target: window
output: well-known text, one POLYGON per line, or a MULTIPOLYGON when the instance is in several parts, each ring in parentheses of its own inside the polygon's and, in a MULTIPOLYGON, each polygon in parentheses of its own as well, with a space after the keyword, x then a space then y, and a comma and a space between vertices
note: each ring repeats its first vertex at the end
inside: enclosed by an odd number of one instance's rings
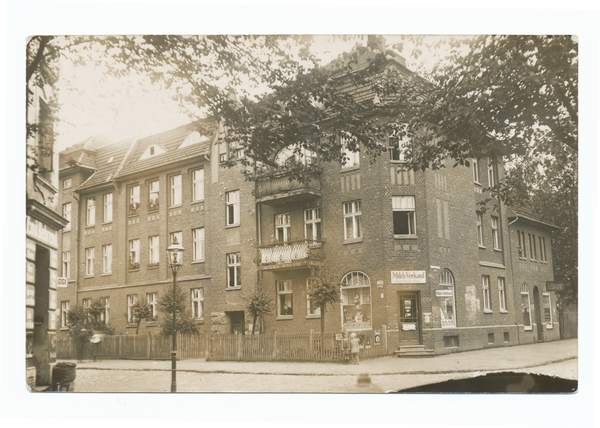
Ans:
POLYGON ((293 305, 292 280, 290 279, 286 280, 280 280, 276 281, 277 293, 277 317, 282 317, 291 318, 293 315, 293 305))
POLYGON ((510 337, 509 332, 504 332, 504 343, 509 343, 510 341, 510 337))
POLYGON ((129 269, 139 269, 139 251, 140 245, 139 247, 140 242, 138 238, 134 240, 130 240, 129 243, 129 269))
POLYGON ((95 224, 95 197, 92 197, 87 199, 86 204, 87 209, 86 212, 86 226, 91 226, 95 224))
POLYGON ((200 261, 205 259, 204 251, 204 245, 205 235, 204 228, 197 228, 192 230, 193 240, 193 261, 200 261))
POLYGON ((101 297, 100 301, 103 308, 103 310, 100 315, 100 320, 106 324, 110 323, 109 322, 110 302, 109 297, 101 297))
POLYGON ((137 318, 135 316, 134 318, 133 307, 136 302, 136 295, 127 295, 127 322, 129 323, 133 323, 137 322, 137 318))
POLYGON ((182 245, 183 245, 182 238, 182 232, 180 231, 176 232, 171 232, 170 235, 170 244, 174 244, 176 242, 182 245))
POLYGON ((371 285, 368 276, 362 272, 354 271, 346 274, 341 281, 342 306, 343 328, 351 329, 356 329, 371 328, 371 285))
POLYGON ((317 163, 317 154, 303 147, 296 145, 290 145, 280 150, 275 157, 275 163, 281 167, 289 167, 298 164, 309 165, 313 165, 317 163))
POLYGON ((498 227, 498 217, 494 216, 491 216, 491 225, 493 241, 493 248, 496 250, 500 250, 499 236, 498 227))
POLYGON ((159 262, 159 236, 151 236, 153 237, 149 237, 149 264, 158 264, 159 262))
POLYGON ((489 286, 490 280, 489 276, 484 275, 482 278, 483 300, 483 306, 484 312, 492 312, 491 301, 490 291, 489 286))
POLYGON ((139 185, 129 187, 129 215, 134 215, 139 214, 140 206, 140 189, 139 185))
POLYGON ((488 180, 489 187, 494 187, 495 185, 495 177, 492 159, 488 159, 488 164, 487 168, 488 180))
POLYGON ((62 276, 66 278, 70 278, 70 252, 63 252, 62 255, 62 276))
POLYGON ((160 146, 155 144, 147 148, 143 154, 138 160, 142 160, 152 156, 157 155, 164 153, 165 153, 165 150, 160 146))
POLYGON ((91 299, 89 298, 86 298, 82 299, 82 304, 85 309, 89 309, 91 305, 91 299))
POLYGON ((394 233, 395 236, 416 236, 415 211, 415 200, 414 196, 398 196, 392 198, 394 233))
POLYGON ((149 307, 150 311, 150 319, 147 321, 152 321, 156 320, 157 316, 157 295, 156 291, 151 293, 147 293, 147 303, 149 307))
POLYGON ((103 194, 103 222, 107 223, 108 222, 112 222, 113 218, 113 193, 103 194))
POLYGON ((540 257, 540 261, 547 263, 547 257, 545 243, 545 238, 539 236, 540 257))
POLYGON ((352 151, 348 142, 352 139, 354 145, 359 145, 354 137, 342 137, 341 141, 344 152, 344 161, 343 168, 348 168, 356 166, 359 166, 360 162, 360 154, 357 146, 356 151, 352 151))
POLYGON ((196 288, 191 290, 192 315, 192 319, 203 319, 204 299, 203 288, 196 288))
POLYGON ((240 203, 239 190, 228 192, 226 194, 226 226, 235 225, 239 225, 240 221, 240 203))
POLYGON ((549 293, 543 293, 542 298, 543 296, 543 306, 544 304, 543 313, 544 319, 543 321, 546 326, 547 329, 552 329, 553 327, 552 311, 551 302, 551 298, 549 293))
POLYGON ((521 298, 522 312, 524 328, 526 330, 531 330, 532 328, 531 315, 529 293, 529 289, 527 284, 523 283, 521 287, 521 298))
POLYGON ((62 209, 62 214, 63 218, 64 218, 70 222, 64 227, 64 231, 69 231, 71 228, 71 202, 63 204, 62 209))
POLYGON ((473 180, 476 184, 480 184, 479 166, 478 159, 472 159, 472 164, 473 180))
POLYGON ((455 287, 453 274, 450 270, 445 269, 440 273, 439 284, 439 288, 436 292, 436 298, 440 308, 440 316, 442 328, 456 327, 455 298, 455 287))
POLYGON ((159 180, 153 180, 148 185, 148 196, 149 194, 148 203, 148 211, 154 211, 159 209, 159 180))
POLYGON ((533 252, 532 237, 530 233, 528 233, 529 249, 529 256, 531 261, 535 260, 534 259, 533 256, 533 252))
POLYGON ((94 264, 95 248, 87 248, 85 249, 86 261, 86 276, 93 276, 94 274, 94 264))
POLYGON ((69 305, 69 301, 62 301, 61 303, 60 322, 61 328, 67 328, 68 326, 68 319, 69 305))
POLYGON ((226 255, 227 261, 227 288, 232 288, 241 287, 241 257, 240 253, 232 253, 226 255))
POLYGON ((479 247, 481 247, 485 248, 483 244, 483 236, 482 217, 482 213, 478 212, 476 214, 477 234, 478 243, 479 247))
POLYGON ((170 207, 181 205, 182 201, 182 192, 181 185, 182 181, 182 177, 179 173, 179 175, 175 175, 170 177, 170 207))
POLYGON ((192 201, 199 201, 204 199, 204 169, 200 169, 192 172, 192 201))
POLYGON ((315 305, 308 292, 308 288, 309 284, 313 284, 318 279, 316 278, 307 278, 307 316, 314 316, 316 317, 321 315, 321 308, 316 306, 315 305))
POLYGON ((290 213, 284 213, 275 215, 275 234, 276 240, 280 243, 289 242, 290 238, 290 229, 291 231, 290 223, 290 213))
POLYGON ((305 239, 318 241, 321 240, 321 212, 320 208, 312 208, 304 211, 304 222, 305 224, 304 229, 305 235, 305 239))
POLYGON ((405 159, 405 148, 408 142, 408 138, 405 134, 406 128, 404 125, 402 129, 394 130, 390 136, 388 140, 390 155, 390 160, 394 162, 403 162, 405 159))
POLYGON ((495 344, 495 337, 494 333, 488 333, 488 344, 495 344))
POLYGON ((500 312, 505 313, 507 312, 506 293, 505 278, 499 277, 498 276, 498 280, 499 300, 500 312))
POLYGON ((521 232, 518 230, 517 229, 518 245, 518 255, 519 259, 523 259, 523 244, 521 236, 521 232))
POLYGON ((112 272, 112 244, 106 244, 108 245, 103 245, 102 249, 103 255, 103 274, 107 274, 112 272))
POLYGON ((219 158, 220 163, 223 163, 227 161, 227 153, 220 153, 219 158))
POLYGON ((527 253, 525 236, 525 232, 521 232, 521 237, 523 253, 523 259, 527 260, 527 253))
POLYGON ((536 239, 535 235, 532 235, 533 249, 533 257, 536 262, 537 262, 537 252, 536 239))
POLYGON ((362 237, 361 218, 361 202, 359 199, 358 201, 348 202, 343 204, 344 212, 344 235, 346 240, 360 238, 362 237))
POLYGON ((459 337, 457 336, 444 336, 444 348, 458 348, 459 346, 459 337))
POLYGON ((71 187, 72 183, 72 179, 70 178, 68 178, 63 180, 63 189, 67 189, 71 187))
POLYGON ((179 149, 198 143, 202 142, 210 140, 209 139, 209 138, 200 134, 199 132, 195 131, 188 135, 184 141, 179 147, 179 149))

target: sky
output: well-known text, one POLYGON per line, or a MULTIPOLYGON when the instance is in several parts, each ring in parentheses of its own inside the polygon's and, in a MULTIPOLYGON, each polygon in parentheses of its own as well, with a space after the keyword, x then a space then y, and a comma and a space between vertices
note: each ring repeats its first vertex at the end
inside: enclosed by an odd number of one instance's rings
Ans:
MULTIPOLYGON (((76 66, 69 60, 63 58, 59 63, 60 73, 59 80, 56 86, 62 107, 58 114, 59 122, 56 127, 57 137, 57 150, 61 151, 92 136, 103 136, 112 141, 119 141, 133 137, 142 137, 155 134, 188 123, 190 119, 186 113, 180 110, 178 103, 172 99, 170 92, 152 84, 139 77, 119 78, 107 76, 103 69, 92 65, 76 66)), ((321 64, 326 64, 336 58, 339 54, 352 48, 357 40, 344 40, 340 37, 316 36, 312 47, 313 51, 321 60, 321 64)), ((407 59, 407 64, 411 69, 421 67, 430 68, 435 61, 434 52, 427 52, 417 60, 411 57, 410 52, 412 46, 408 45, 401 54, 407 59)), ((401 41, 400 36, 385 35, 389 47, 401 41)))

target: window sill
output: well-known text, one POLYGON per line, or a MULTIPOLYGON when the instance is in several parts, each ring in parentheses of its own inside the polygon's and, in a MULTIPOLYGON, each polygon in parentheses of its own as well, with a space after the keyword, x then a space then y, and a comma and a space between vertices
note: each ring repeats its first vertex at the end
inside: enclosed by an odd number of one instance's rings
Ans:
POLYGON ((394 239, 410 239, 412 240, 417 239, 417 235, 394 235, 394 239))
POLYGON ((226 225, 225 228, 226 229, 238 227, 240 226, 240 223, 236 223, 231 225, 226 225))
POLYGON ((319 314, 310 314, 306 316, 306 319, 320 319, 321 317, 321 315, 319 314))
POLYGON ((392 160, 391 158, 390 163, 393 164, 405 164, 408 162, 405 160, 392 160))
POLYGON ((361 236, 360 238, 356 238, 348 239, 344 240, 343 245, 345 245, 357 243, 361 243, 363 240, 363 238, 361 236))
POLYGON ((159 209, 153 209, 151 210, 147 210, 147 214, 151 214, 158 213, 159 211, 159 209))
POLYGON ((276 319, 277 321, 284 320, 293 320, 293 316, 277 316, 276 319))
POLYGON ((493 311, 489 309, 484 309, 484 313, 487 314, 493 314, 493 311))
POLYGON ((70 227, 69 229, 63 229, 63 233, 70 232, 71 231, 70 227))
POLYGON ((204 324, 204 319, 202 318, 198 318, 200 319, 193 319, 193 321, 197 324, 204 324))
POLYGON ((358 170, 360 169, 360 165, 352 165, 354 166, 342 167, 340 172, 345 173, 343 172, 348 172, 358 170))
POLYGON ((499 248, 494 248, 492 249, 496 252, 501 252, 503 251, 499 248))
POLYGON ((547 330, 551 330, 553 329, 553 325, 549 324, 547 324, 545 325, 547 330))
POLYGON ((154 263, 156 264, 149 264, 147 267, 148 270, 158 269, 159 267, 159 263, 154 263))
POLYGON ((508 311, 506 310, 500 310, 500 313, 503 314, 508 314, 508 311))
POLYGON ((202 260, 195 260, 190 263, 192 264, 200 264, 205 263, 205 259, 200 259, 202 260))
POLYGON ((86 275, 85 274, 84 279, 94 278, 94 275, 86 275))
POLYGON ((112 221, 103 222, 100 224, 105 225, 112 224, 113 221, 111 220, 112 221))
POLYGON ((140 269, 138 268, 134 268, 136 269, 128 269, 128 272, 139 272, 140 269))
POLYGON ((90 224, 92 225, 87 225, 83 228, 88 229, 95 228, 95 224, 90 224))
POLYGON ((69 328, 67 327, 62 327, 58 330, 61 331, 69 331, 69 328))
POLYGON ((529 326, 524 326, 524 330, 527 331, 532 331, 533 329, 534 328, 530 326, 528 327, 529 326))
POLYGON ((478 248, 482 249, 486 249, 486 247, 482 245, 478 245, 478 248))
POLYGON ((452 329, 456 328, 456 325, 454 324, 452 325, 443 325, 440 327, 447 329, 452 329))
POLYGON ((128 214, 128 218, 137 217, 139 217, 140 214, 139 213, 135 213, 133 214, 128 214))
POLYGON ((177 209, 182 207, 182 204, 178 204, 178 205, 169 206, 169 210, 173 209, 177 209))
POLYGON ((112 272, 109 272, 101 274, 101 277, 107 276, 111 276, 112 274, 112 272))
POLYGON ((191 203, 192 205, 197 204, 203 203, 204 201, 204 199, 200 199, 202 200, 192 201, 191 203))
POLYGON ((126 326, 126 328, 137 328, 137 322, 135 323, 128 323, 126 326))
POLYGON ((240 290, 241 288, 241 286, 238 286, 234 287, 228 287, 227 286, 226 291, 236 290, 240 290))
POLYGON ((158 322, 156 321, 147 321, 145 325, 147 327, 154 327, 158 326, 158 322))
POLYGON ((479 186, 483 186, 482 185, 480 182, 476 181, 474 181, 474 185, 475 184, 479 186))

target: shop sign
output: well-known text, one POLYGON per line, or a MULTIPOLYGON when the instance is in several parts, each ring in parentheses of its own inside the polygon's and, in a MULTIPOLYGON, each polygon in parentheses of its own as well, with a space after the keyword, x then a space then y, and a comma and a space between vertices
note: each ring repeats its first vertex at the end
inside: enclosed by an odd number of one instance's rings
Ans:
POLYGON ((33 329, 34 327, 34 320, 33 322, 34 316, 34 309, 32 308, 26 308, 26 329, 33 329))
POLYGON ((546 281, 546 291, 559 291, 563 290, 563 284, 561 283, 556 283, 552 281, 546 281))
POLYGON ((452 297, 453 295, 453 290, 448 290, 444 289, 440 290, 441 289, 436 289, 436 297, 452 297))
POLYGON ((426 283, 426 271, 391 271, 391 283, 394 284, 420 283, 426 283))
POLYGON ((374 333, 374 342, 376 346, 380 345, 381 341, 380 331, 379 330, 375 330, 374 333))
POLYGON ((416 324, 402 324, 402 331, 416 331, 416 324))
POLYGON ((35 287, 31 285, 26 285, 26 305, 31 306, 35 306, 35 287))
POLYGON ((377 288, 383 288, 383 280, 377 280, 377 288))
POLYGON ((35 264, 31 262, 27 262, 26 281, 28 282, 35 283, 35 264))
POLYGON ((35 242, 27 238, 26 243, 26 255, 27 259, 34 261, 35 261, 36 247, 36 246, 35 242))

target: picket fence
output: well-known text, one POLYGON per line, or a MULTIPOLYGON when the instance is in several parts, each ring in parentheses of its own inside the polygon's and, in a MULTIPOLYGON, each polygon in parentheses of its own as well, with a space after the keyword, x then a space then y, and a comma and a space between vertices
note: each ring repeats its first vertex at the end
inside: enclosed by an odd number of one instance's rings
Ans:
MULTIPOLYGON (((322 340, 320 332, 284 333, 271 332, 263 334, 248 335, 236 334, 221 334, 177 335, 177 359, 202 358, 217 361, 270 361, 293 362, 343 362, 344 358, 340 332, 325 332, 322 340)), ((96 345, 86 341, 77 342, 70 338, 59 339, 57 345, 57 358, 82 360, 97 359, 171 359, 172 337, 145 335, 115 335, 105 336, 96 345)), ((365 359, 388 355, 387 335, 384 329, 376 341, 376 334, 372 331, 357 332, 361 341, 359 359, 365 359)))

